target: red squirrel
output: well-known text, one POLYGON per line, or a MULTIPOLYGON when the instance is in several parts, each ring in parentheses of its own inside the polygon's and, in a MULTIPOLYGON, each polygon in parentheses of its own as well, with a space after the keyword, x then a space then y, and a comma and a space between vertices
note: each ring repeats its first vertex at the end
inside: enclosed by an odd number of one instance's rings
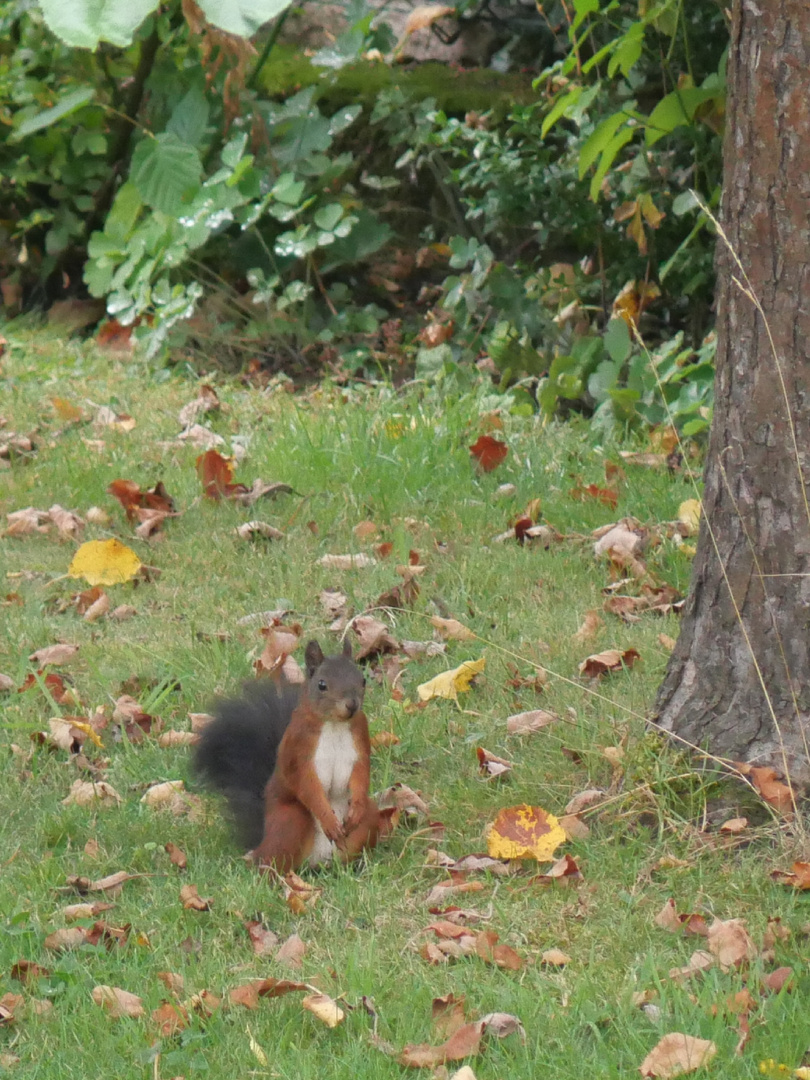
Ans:
POLYGON ((306 646, 306 683, 302 686, 263 680, 247 685, 243 699, 218 703, 215 720, 204 729, 194 756, 194 769, 204 782, 224 793, 254 862, 283 872, 332 860, 336 853, 345 860, 375 846, 379 831, 379 810, 369 795, 370 743, 367 718, 362 710, 365 680, 351 657, 351 645, 346 641, 342 654, 325 657, 318 642, 312 641, 306 646))

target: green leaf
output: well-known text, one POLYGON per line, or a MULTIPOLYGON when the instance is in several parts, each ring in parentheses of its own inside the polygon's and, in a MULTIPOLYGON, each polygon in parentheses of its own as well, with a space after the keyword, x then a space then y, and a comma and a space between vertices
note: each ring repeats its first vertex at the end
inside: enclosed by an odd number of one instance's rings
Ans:
POLYGON ((130 176, 144 202, 151 207, 174 217, 179 215, 189 195, 199 186, 202 164, 197 150, 183 142, 174 134, 166 131, 155 138, 146 138, 139 143, 133 155, 130 176))
POLYGON ((95 49, 102 39, 120 47, 129 46, 140 23, 159 6, 159 0, 79 0, 39 0, 44 19, 50 30, 70 46, 95 49))
POLYGON ((95 95, 95 90, 92 86, 80 87, 63 97, 56 105, 23 120, 9 138, 9 142, 15 142, 34 132, 47 127, 66 116, 74 112, 89 102, 95 95))
POLYGON ((210 108, 207 100, 200 87, 192 87, 180 100, 175 107, 167 125, 167 131, 175 135, 183 142, 196 147, 202 142, 208 124, 210 108))
POLYGON ((695 111, 700 104, 718 96, 717 90, 691 87, 675 91, 665 96, 654 108, 648 119, 645 140, 647 146, 651 146, 664 136, 680 126, 688 125, 692 122, 695 111))
POLYGON ((199 5, 208 21, 218 28, 242 37, 251 37, 263 24, 276 17, 289 6, 291 0, 198 0, 199 5))
POLYGON ((129 235, 137 220, 143 205, 141 198, 135 185, 132 181, 127 181, 119 190, 105 221, 104 232, 111 240, 123 243, 129 235))
POLYGON ((583 87, 575 87, 573 90, 559 98, 545 118, 541 127, 541 138, 544 138, 549 131, 564 114, 577 103, 583 91, 583 87))
POLYGON ((644 36, 644 25, 639 22, 633 24, 618 44, 608 65, 608 74, 611 78, 619 69, 626 77, 641 56, 644 36))
POLYGON ((229 141, 223 148, 220 155, 223 164, 231 169, 235 169, 243 154, 247 143, 248 136, 248 132, 242 132, 234 138, 229 141))
POLYGON ((349 127, 362 112, 362 106, 358 105, 353 105, 342 109, 335 113, 331 118, 329 122, 329 134, 334 137, 342 132, 349 127))
POLYGON ((579 156, 579 179, 581 179, 596 159, 605 149, 617 130, 627 119, 625 112, 617 112, 603 120, 595 129, 582 146, 579 156))
POLYGON ((320 229, 328 231, 332 231, 343 216, 344 210, 340 203, 331 203, 321 208, 315 212, 313 219, 315 225, 320 229))
POLYGON ((621 318, 611 319, 603 336, 604 346, 613 361, 620 364, 624 362, 629 356, 632 346, 629 330, 626 321, 621 318))
POLYGON ((605 148, 602 154, 599 165, 591 181, 590 190, 590 197, 592 201, 597 202, 604 178, 622 147, 628 143, 633 137, 636 129, 626 127, 618 132, 605 148))

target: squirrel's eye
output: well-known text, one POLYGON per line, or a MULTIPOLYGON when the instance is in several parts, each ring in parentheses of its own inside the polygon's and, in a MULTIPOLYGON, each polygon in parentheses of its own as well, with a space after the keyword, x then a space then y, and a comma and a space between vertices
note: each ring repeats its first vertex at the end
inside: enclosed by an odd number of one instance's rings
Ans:
POLYGON ((327 690, 327 683, 321 679, 318 683, 318 687, 319 691, 324 692, 327 690))

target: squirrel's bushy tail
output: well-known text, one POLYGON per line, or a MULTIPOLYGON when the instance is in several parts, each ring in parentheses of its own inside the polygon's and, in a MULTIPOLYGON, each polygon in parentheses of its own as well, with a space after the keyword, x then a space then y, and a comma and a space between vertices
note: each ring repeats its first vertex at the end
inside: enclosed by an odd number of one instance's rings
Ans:
POLYGON ((278 747, 300 696, 300 688, 286 683, 279 685, 268 678, 244 685, 242 698, 217 701, 214 709, 215 719, 205 727, 193 756, 193 771, 203 784, 220 792, 225 796, 240 840, 248 850, 254 848, 262 841, 264 826, 264 789, 274 769, 278 747))

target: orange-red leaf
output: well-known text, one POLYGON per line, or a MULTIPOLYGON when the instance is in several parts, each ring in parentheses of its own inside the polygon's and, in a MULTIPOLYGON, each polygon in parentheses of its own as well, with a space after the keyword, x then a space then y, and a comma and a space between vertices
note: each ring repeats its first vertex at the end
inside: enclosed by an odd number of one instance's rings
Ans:
POLYGON ((486 473, 492 471, 501 464, 508 454, 508 446, 503 442, 489 435, 481 435, 476 442, 470 448, 471 454, 476 458, 479 468, 486 473))

